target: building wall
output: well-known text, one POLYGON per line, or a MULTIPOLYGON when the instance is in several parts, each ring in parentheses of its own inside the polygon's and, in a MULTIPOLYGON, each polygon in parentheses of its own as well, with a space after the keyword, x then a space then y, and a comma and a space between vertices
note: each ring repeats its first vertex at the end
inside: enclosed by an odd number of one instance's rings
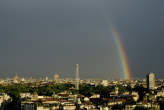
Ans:
POLYGON ((147 75, 147 87, 150 91, 151 90, 155 89, 155 74, 151 72, 148 74, 147 75))

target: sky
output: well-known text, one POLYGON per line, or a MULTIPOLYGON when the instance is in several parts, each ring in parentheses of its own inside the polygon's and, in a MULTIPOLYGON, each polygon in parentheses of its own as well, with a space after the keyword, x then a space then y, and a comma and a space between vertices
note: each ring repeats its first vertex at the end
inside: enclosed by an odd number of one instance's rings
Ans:
POLYGON ((78 63, 80 66, 80 78, 101 78, 106 79, 121 78, 122 74, 123 74, 120 65, 120 61, 115 42, 114 42, 112 34, 112 26, 114 26, 119 34, 125 49, 132 77, 135 78, 143 78, 149 72, 155 72, 157 77, 164 78, 164 42, 164 0, 10 0, 1 0, 0 3, 0 77, 7 77, 14 76, 16 71, 21 76, 40 77, 45 75, 47 73, 50 77, 55 73, 59 74, 62 77, 75 77, 73 65, 78 63))

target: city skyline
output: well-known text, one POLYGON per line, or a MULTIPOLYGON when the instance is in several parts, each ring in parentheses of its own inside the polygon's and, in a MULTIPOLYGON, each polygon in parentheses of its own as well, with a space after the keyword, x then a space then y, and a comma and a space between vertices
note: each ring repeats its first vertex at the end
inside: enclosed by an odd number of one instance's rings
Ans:
POLYGON ((164 72, 163 65, 164 55, 163 48, 164 34, 163 30, 164 26, 164 16, 163 12, 164 8, 162 4, 164 4, 162 0, 157 1, 141 0, 133 1, 129 0, 107 1, 89 0, 78 1, 74 0, 66 1, 61 0, 59 1, 44 1, 40 0, 32 1, 17 0, 13 1, 0 1, 0 15, 1 13, 0 21, 0 52, 1 50, 0 59, 0 77, 15 76, 15 71, 25 76, 42 76, 40 72, 51 72, 51 74, 56 72, 63 77, 74 77, 73 69, 73 65, 78 63, 80 66, 80 77, 83 78, 111 78, 109 77, 118 78, 122 78, 124 79, 127 69, 122 69, 128 67, 130 71, 129 73, 132 78, 144 78, 148 72, 153 72, 157 74, 157 77, 164 78, 164 72), (113 36, 112 27, 115 27, 119 36, 125 52, 128 66, 124 65, 122 66, 118 49, 113 36))

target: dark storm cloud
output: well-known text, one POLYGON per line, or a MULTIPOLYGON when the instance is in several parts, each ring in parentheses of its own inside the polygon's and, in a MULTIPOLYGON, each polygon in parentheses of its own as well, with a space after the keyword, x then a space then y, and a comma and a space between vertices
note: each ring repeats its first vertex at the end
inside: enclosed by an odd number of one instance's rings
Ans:
POLYGON ((80 69, 82 77, 100 77, 104 78, 106 77, 110 78, 114 73, 120 77, 121 71, 119 63, 119 59, 116 48, 111 35, 111 24, 116 27, 120 34, 126 50, 133 76, 139 76, 143 73, 151 71, 158 72, 164 72, 163 66, 163 60, 164 52, 162 51, 164 46, 163 42, 164 31, 163 33, 164 26, 163 1, 161 0, 156 1, 144 0, 134 0, 136 1, 128 0, 86 0, 16 0, 12 1, 0 0, 0 49, 1 53, 0 58, 0 71, 4 72, 3 74, 10 72, 44 72, 48 71, 55 72, 62 72, 61 75, 66 76, 72 76, 72 65, 76 63, 80 64, 81 69, 80 69))

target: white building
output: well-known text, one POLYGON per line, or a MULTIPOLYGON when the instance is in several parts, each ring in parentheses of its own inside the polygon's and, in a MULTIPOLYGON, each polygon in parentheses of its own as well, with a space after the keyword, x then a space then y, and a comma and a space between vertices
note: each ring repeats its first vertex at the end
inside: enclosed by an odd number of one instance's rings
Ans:
POLYGON ((53 79, 54 81, 58 81, 59 79, 59 75, 58 74, 54 74, 53 79))
POLYGON ((132 96, 134 101, 137 102, 139 98, 139 96, 138 92, 132 92, 132 96))
POLYGON ((108 86, 108 80, 102 80, 101 85, 106 86, 108 86))
POLYGON ((10 96, 5 93, 1 93, 0 96, 0 108, 1 106, 4 101, 8 101, 10 98, 11 100, 10 96))
POLYGON ((155 89, 155 74, 153 72, 149 72, 151 73, 148 73, 146 77, 147 77, 147 87, 150 91, 151 90, 155 89))
POLYGON ((157 97, 164 97, 164 89, 160 90, 162 91, 157 92, 157 97))
POLYGON ((32 102, 21 102, 21 110, 36 110, 36 104, 35 104, 32 102))
POLYGON ((75 104, 73 103, 67 102, 63 102, 65 103, 61 103, 62 110, 75 110, 76 108, 75 104))

